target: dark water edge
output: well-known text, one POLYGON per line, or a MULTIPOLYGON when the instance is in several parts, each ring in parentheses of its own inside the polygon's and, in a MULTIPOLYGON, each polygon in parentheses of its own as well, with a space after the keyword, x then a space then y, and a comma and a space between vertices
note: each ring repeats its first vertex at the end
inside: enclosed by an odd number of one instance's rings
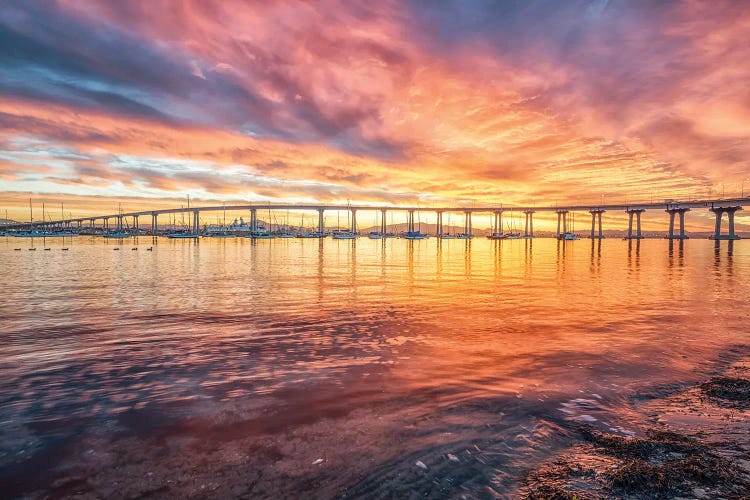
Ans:
POLYGON ((748 346, 737 346, 720 355, 722 368, 706 381, 659 388, 644 392, 633 399, 634 408, 640 413, 647 427, 641 435, 623 436, 599 430, 587 425, 578 426, 577 435, 570 444, 527 473, 517 496, 527 499, 671 498, 732 498, 743 499, 750 498, 750 356, 748 346))
MULTIPOLYGON (((179 407, 167 418, 162 407, 159 412, 131 411, 120 416, 117 428, 77 434, 49 426, 38 430, 53 438, 29 459, 0 468, 0 486, 6 498, 300 498, 460 498, 747 498, 750 493, 750 393, 746 391, 750 378, 750 347, 734 346, 720 354, 702 380, 643 387, 616 408, 619 415, 590 422, 565 418, 555 409, 566 402, 534 402, 516 398, 473 400, 413 416, 414 425, 402 430, 382 425, 382 432, 373 432, 377 421, 388 417, 392 408, 357 409, 343 416, 339 410, 317 412, 314 423, 303 409, 287 408, 288 412, 300 411, 299 426, 311 425, 318 436, 328 437, 329 448, 318 451, 322 462, 310 461, 303 467, 284 458, 306 452, 314 436, 309 432, 280 436, 290 420, 276 426, 276 415, 261 416, 245 422, 226 424, 190 416, 174 423, 179 407), (484 413, 489 417, 468 430, 459 415, 484 413), (374 450, 392 448, 392 460, 377 462, 374 450), (518 421, 504 421, 505 414, 527 417, 518 421), (634 433, 612 425, 615 420, 625 423, 634 433), (346 416, 347 427, 338 429, 337 420, 346 416), (434 439, 436 427, 442 439, 434 439)), ((597 402, 577 402, 587 413, 606 412, 607 408, 592 408, 597 402)), ((85 429, 89 422, 69 422, 65 424, 85 429)), ((390 404, 408 407, 402 400, 390 404)))

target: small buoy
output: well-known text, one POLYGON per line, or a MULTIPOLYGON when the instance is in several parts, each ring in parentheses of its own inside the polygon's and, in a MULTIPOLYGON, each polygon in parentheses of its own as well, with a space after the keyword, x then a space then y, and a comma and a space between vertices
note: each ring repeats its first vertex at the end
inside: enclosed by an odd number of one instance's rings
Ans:
POLYGON ((419 461, 415 462, 415 465, 420 468, 424 470, 427 470, 428 468, 426 464, 425 465, 422 461, 419 461))

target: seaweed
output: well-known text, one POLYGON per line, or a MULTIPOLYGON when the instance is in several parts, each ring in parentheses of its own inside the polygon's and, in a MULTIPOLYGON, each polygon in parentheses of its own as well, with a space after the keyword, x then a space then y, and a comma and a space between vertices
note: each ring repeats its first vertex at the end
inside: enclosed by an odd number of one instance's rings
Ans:
POLYGON ((696 488, 700 488, 715 496, 738 498, 750 498, 750 482, 746 473, 735 463, 721 456, 711 447, 687 436, 673 432, 656 429, 649 430, 643 438, 619 436, 594 430, 584 426, 580 431, 585 443, 582 448, 571 450, 571 459, 560 459, 527 474, 525 499, 553 498, 564 500, 574 498, 620 497, 633 498, 669 498, 677 496, 691 496, 696 488), (583 468, 574 458, 583 456, 605 456, 610 464, 618 464, 596 472, 583 468))
POLYGON ((723 406, 728 406, 733 408, 744 409, 750 408, 750 381, 742 378, 721 376, 713 378, 700 386, 701 390, 716 403, 723 406))

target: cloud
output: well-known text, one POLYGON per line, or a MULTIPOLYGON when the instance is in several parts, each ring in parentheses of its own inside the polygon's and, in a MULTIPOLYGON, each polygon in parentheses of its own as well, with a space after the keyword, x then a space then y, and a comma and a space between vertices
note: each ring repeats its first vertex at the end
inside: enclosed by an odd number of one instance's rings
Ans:
POLYGON ((0 5, 0 51, 0 139, 5 160, 17 165, 18 175, 4 174, 4 191, 19 187, 45 190, 79 181, 79 191, 99 196, 108 182, 114 191, 126 186, 163 199, 188 189, 216 198, 286 196, 374 200, 475 199, 479 202, 523 203, 608 197, 684 197, 750 178, 750 104, 745 36, 750 16, 737 3, 572 1, 559 4, 536 0, 500 3, 480 0, 447 0, 439 2, 316 2, 312 3, 203 1, 59 2, 11 0, 0 5), (43 144, 35 164, 17 141, 30 137, 43 144), (81 158, 60 158, 53 152, 65 149, 80 153, 81 158), (31 170, 47 154, 49 172, 31 170))

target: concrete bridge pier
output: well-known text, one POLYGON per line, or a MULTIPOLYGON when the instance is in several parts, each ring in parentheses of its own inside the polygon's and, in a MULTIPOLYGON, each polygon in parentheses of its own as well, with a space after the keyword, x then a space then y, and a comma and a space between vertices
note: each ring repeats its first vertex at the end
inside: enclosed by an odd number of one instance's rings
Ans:
POLYGON ((351 232, 356 234, 357 232, 357 224, 356 213, 356 209, 352 208, 351 211, 351 229, 350 227, 351 232))
POLYGON ((119 231, 117 232, 122 231, 123 225, 123 217, 122 215, 118 215, 116 218, 117 223, 116 230, 119 231))
POLYGON ((251 209, 250 212, 250 223, 249 227, 251 232, 255 232, 257 229, 257 210, 255 209, 251 209))
POLYGON ((494 212, 493 234, 498 235, 503 234, 503 226, 502 222, 503 210, 498 210, 494 212))
POLYGON ((324 219, 324 209, 320 208, 319 210, 318 208, 318 231, 321 236, 323 235, 325 230, 324 219))
POLYGON ((741 238, 735 232, 734 218, 736 211, 743 209, 739 206, 732 206, 730 207, 714 207, 710 209, 716 216, 715 232, 711 239, 718 240, 736 240, 741 238), (721 222, 724 213, 727 213, 728 217, 728 234, 722 234, 721 229, 721 222))
POLYGON ((107 230, 109 229, 109 225, 108 224, 109 218, 107 217, 103 217, 102 220, 103 220, 102 224, 102 228, 105 230, 107 230))
POLYGON ((641 213, 645 211, 645 209, 625 209, 629 217, 628 230, 627 239, 642 239, 643 237, 641 227, 641 213), (634 237, 633 233, 633 218, 634 214, 636 217, 636 233, 634 237))
POLYGON ((381 209, 381 225, 380 230, 381 236, 385 235, 387 232, 387 212, 385 209, 381 209))
POLYGON ((413 232, 414 230, 414 210, 409 210, 408 212, 407 227, 407 231, 409 232, 413 232))
POLYGON ((441 237, 443 233, 443 213, 442 211, 438 211, 436 212, 437 218, 436 231, 436 235, 437 237, 441 237))
POLYGON ((556 210, 557 216, 557 235, 559 238, 562 234, 567 232, 567 220, 568 210, 556 210), (561 226, 562 223, 562 228, 561 226))
POLYGON ((691 210, 688 208, 669 208, 665 210, 670 216, 669 227, 669 233, 667 237, 669 240, 676 239, 681 239, 679 240, 687 239, 687 235, 685 233, 685 224, 684 226, 685 212, 691 210), (675 228, 675 216, 679 214, 679 234, 675 236, 674 226, 675 228))
POLYGON ((139 217, 138 215, 134 215, 133 218, 133 229, 137 232, 139 229, 139 217))
POLYGON ((468 210, 465 213, 465 221, 464 234, 468 235, 472 235, 472 212, 468 210))
POLYGON ((158 214, 156 213, 152 213, 151 216, 152 217, 151 224, 151 235, 154 236, 157 234, 158 228, 158 214))
POLYGON ((200 230, 200 225, 199 210, 193 210, 193 214, 192 233, 195 234, 199 234, 200 230))
POLYGON ((602 214, 606 211, 602 209, 594 209, 589 211, 592 216, 591 234, 590 235, 591 239, 603 239, 602 214), (598 233, 596 230, 597 222, 598 220, 598 233))
POLYGON ((533 210, 524 210, 525 218, 525 230, 524 237, 529 238, 534 238, 533 219, 533 214, 536 212, 533 210))

